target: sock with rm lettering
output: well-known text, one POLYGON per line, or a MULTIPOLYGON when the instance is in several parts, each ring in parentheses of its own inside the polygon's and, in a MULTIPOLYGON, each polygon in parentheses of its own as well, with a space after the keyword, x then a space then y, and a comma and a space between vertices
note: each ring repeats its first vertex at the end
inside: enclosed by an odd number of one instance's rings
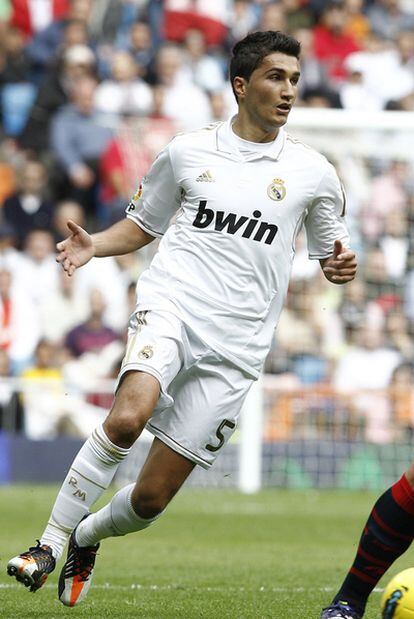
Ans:
POLYGON ((39 543, 50 546, 54 557, 58 560, 62 554, 67 541, 72 531, 91 507, 108 487, 111 482, 120 462, 126 457, 130 450, 116 446, 110 441, 101 425, 96 428, 77 454, 61 487, 52 510, 50 518, 39 543))
POLYGON ((362 534, 354 562, 334 600, 335 602, 343 600, 353 604, 358 612, 362 615, 365 609, 368 597, 382 576, 394 562, 401 555, 408 549, 414 537, 414 489, 409 483, 405 475, 378 499, 369 517, 362 534))
POLYGON ((159 518, 161 514, 149 519, 142 518, 135 512, 132 506, 131 499, 132 492, 135 484, 131 484, 118 491, 109 503, 100 510, 82 521, 76 530, 76 541, 78 545, 82 547, 95 545, 103 539, 108 537, 119 536, 145 529, 150 526, 153 522, 159 518))

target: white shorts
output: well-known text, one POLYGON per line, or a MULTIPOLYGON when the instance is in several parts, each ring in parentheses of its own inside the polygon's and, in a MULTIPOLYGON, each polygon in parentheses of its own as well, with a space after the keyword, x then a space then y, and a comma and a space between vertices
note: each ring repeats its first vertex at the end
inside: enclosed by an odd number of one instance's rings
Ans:
POLYGON ((125 372, 140 371, 153 375, 159 381, 161 389, 159 400, 147 425, 148 430, 175 451, 205 468, 209 468, 223 446, 234 432, 241 406, 254 380, 241 370, 212 350, 185 324, 172 313, 156 310, 135 313, 130 321, 127 346, 118 379, 118 384, 125 372))

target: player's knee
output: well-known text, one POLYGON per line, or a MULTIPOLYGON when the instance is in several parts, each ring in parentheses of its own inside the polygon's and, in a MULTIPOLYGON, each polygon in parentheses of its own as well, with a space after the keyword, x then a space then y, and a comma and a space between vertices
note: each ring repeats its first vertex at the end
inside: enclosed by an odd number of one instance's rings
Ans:
POLYGON ((109 439, 117 446, 128 448, 132 446, 141 433, 145 425, 148 418, 146 414, 138 409, 134 410, 119 409, 112 410, 104 423, 104 429, 109 439))

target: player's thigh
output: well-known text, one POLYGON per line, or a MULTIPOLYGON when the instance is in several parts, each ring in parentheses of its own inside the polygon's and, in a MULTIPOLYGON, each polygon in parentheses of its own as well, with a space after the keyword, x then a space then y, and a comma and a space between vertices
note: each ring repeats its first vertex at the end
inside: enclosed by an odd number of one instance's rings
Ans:
POLYGON ((130 446, 139 435, 156 407, 163 408, 171 405, 172 399, 168 393, 168 386, 180 370, 182 363, 182 357, 180 337, 181 325, 176 317, 166 314, 159 314, 155 312, 140 312, 131 322, 125 356, 120 371, 114 404, 104 425, 110 439, 120 446, 130 446))
POLYGON ((146 422, 149 418, 157 403, 160 393, 160 384, 159 380, 149 373, 143 371, 131 370, 124 374, 121 382, 116 392, 114 400, 108 419, 112 417, 118 417, 126 413, 141 418, 146 422))
POLYGON ((157 379, 150 374, 138 371, 131 371, 123 376, 122 382, 116 393, 113 405, 103 425, 105 432, 110 440, 119 447, 130 448, 141 433, 152 413, 159 399, 160 385, 157 379))
POLYGON ((167 312, 146 311, 139 312, 131 319, 128 334, 128 340, 118 379, 118 385, 122 385, 125 375, 134 372, 140 372, 151 375, 158 381, 160 388, 160 401, 156 403, 161 407, 171 406, 172 400, 168 393, 168 387, 182 367, 183 361, 182 325, 180 320, 175 316, 167 312))
POLYGON ((216 358, 207 359, 187 372, 180 374, 172 384, 170 390, 174 398, 174 408, 153 415, 147 425, 148 430, 177 452, 205 468, 209 468, 235 430, 241 408, 253 380, 247 376, 237 368, 216 358))

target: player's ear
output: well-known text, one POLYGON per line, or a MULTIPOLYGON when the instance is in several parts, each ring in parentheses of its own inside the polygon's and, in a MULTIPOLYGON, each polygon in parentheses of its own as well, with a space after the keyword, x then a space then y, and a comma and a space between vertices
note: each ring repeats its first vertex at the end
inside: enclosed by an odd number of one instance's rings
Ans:
POLYGON ((244 77, 236 76, 233 81, 233 85, 235 93, 236 94, 238 98, 244 98, 246 89, 247 82, 244 77))

